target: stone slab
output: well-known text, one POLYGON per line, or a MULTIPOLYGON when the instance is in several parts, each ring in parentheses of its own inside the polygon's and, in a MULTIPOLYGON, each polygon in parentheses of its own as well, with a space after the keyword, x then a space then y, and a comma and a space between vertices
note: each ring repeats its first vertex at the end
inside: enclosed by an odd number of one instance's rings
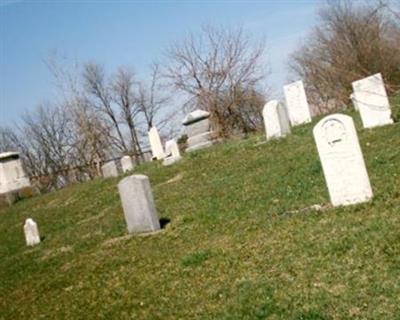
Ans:
POLYGON ((208 143, 206 142, 211 142, 212 138, 211 132, 205 132, 205 133, 191 137, 187 140, 187 143, 190 148, 199 144, 208 143))
POLYGON ((186 126, 204 119, 208 118, 210 115, 210 113, 206 111, 198 109, 190 113, 183 119, 182 124, 186 126))
POLYGON ((134 165, 131 157, 127 155, 125 156, 123 156, 120 161, 121 161, 121 164, 122 170, 124 173, 130 171, 132 171, 134 169, 134 165))
POLYGON ((161 141, 158 131, 156 127, 152 127, 149 131, 148 133, 150 146, 152 151, 153 159, 157 159, 158 160, 162 159, 166 156, 165 155, 161 141))
POLYGON ((354 93, 353 94, 354 100, 359 110, 364 128, 370 128, 387 125, 393 123, 391 116, 391 110, 389 102, 383 80, 382 75, 379 73, 357 81, 352 83, 354 93))
POLYGON ((160 229, 160 225, 156 210, 150 183, 148 177, 143 175, 133 175, 125 178, 119 182, 118 187, 128 231, 130 233, 140 233, 153 232, 160 229))
POLYGON ((29 218, 25 220, 24 229, 24 233, 27 246, 32 246, 36 245, 40 243, 40 237, 38 228, 36 223, 33 219, 29 218))
POLYGON ((202 134, 206 132, 210 131, 210 123, 208 118, 192 123, 191 124, 186 126, 185 130, 187 135, 189 138, 197 135, 202 134))
POLYGON ((338 114, 334 114, 324 118, 317 123, 313 130, 314 137, 317 147, 329 193, 331 202, 335 206, 342 206, 365 202, 372 198, 373 194, 361 149, 358 139, 353 120, 352 118, 346 115, 338 114))
POLYGON ((263 111, 263 115, 264 121, 267 140, 283 137, 290 133, 290 125, 287 111, 285 106, 276 100, 272 100, 267 103, 264 107, 263 111))
POLYGON ((306 94, 304 88, 303 82, 300 80, 284 86, 284 92, 286 103, 286 105, 291 125, 294 126, 303 124, 311 122, 311 115, 309 106, 307 100, 306 94))

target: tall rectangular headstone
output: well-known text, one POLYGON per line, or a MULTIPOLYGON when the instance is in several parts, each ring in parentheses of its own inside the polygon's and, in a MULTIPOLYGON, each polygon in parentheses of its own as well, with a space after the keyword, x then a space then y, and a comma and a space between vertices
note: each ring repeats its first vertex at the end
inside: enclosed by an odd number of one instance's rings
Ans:
POLYGON ((163 148, 158 131, 156 127, 152 127, 148 132, 150 145, 152 151, 153 159, 155 159, 159 160, 164 158, 165 154, 163 148))
POLYGON ((365 202, 372 198, 373 194, 365 164, 355 128, 354 123, 352 118, 346 115, 338 114, 334 114, 326 117, 319 121, 313 130, 314 137, 317 147, 327 185, 331 201, 334 206, 347 205, 365 202))
POLYGON ((370 128, 394 123, 391 117, 391 109, 382 77, 383 76, 379 73, 357 81, 352 83, 354 93, 353 95, 355 103, 359 110, 364 128, 370 128))
POLYGON ((119 182, 118 187, 128 231, 130 233, 143 233, 156 231, 160 229, 160 225, 155 206, 150 184, 148 177, 143 175, 133 175, 125 178, 119 182))
POLYGON ((101 168, 103 175, 104 178, 113 177, 117 177, 118 175, 118 169, 116 164, 115 161, 110 161, 106 163, 101 167, 101 168))
POLYGON ((306 94, 304 88, 303 82, 300 80, 284 86, 284 93, 288 112, 291 125, 294 126, 299 125, 305 123, 311 122, 311 115, 309 106, 307 100, 306 94))
POLYGON ((24 228, 24 232, 26 243, 29 246, 33 246, 40 243, 40 237, 38 228, 36 223, 33 219, 29 218, 25 220, 24 228))
POLYGON ((267 141, 273 138, 277 138, 285 136, 290 133, 290 127, 288 115, 285 106, 276 100, 272 100, 265 105, 263 109, 263 115, 266 133, 267 141))
POLYGON ((125 155, 127 156, 123 156, 120 161, 121 161, 121 164, 122 170, 125 174, 125 172, 133 170, 134 167, 132 159, 129 155, 125 155))

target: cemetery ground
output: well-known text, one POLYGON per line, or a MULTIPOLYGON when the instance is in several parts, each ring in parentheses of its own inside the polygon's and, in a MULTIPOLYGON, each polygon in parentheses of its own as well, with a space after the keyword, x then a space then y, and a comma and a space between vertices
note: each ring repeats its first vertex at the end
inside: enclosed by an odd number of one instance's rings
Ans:
POLYGON ((373 201, 364 204, 337 208, 330 208, 327 190, 312 133, 314 123, 294 128, 287 138, 264 143, 265 135, 261 133, 242 140, 232 141, 185 155, 179 163, 165 168, 159 162, 142 165, 134 171, 149 175, 159 216, 165 223, 163 230, 153 235, 129 236, 127 232, 117 188, 121 177, 93 181, 23 201, 0 211, 0 319, 102 319, 347 319, 399 319, 400 305, 400 124, 362 130, 358 113, 349 112, 356 122, 360 141, 374 193, 373 201), (28 216, 37 222, 43 240, 39 246, 25 247, 22 225, 28 216), (323 208, 313 207, 317 203, 323 208))

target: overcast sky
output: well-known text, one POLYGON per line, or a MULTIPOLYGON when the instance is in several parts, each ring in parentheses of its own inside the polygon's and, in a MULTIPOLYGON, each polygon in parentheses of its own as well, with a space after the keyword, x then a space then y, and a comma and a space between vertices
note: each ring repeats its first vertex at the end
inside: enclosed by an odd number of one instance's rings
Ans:
POLYGON ((189 32, 197 33, 202 25, 211 24, 221 26, 241 26, 255 38, 265 38, 267 42, 266 59, 271 65, 270 83, 277 98, 281 95, 281 87, 289 77, 286 65, 288 56, 308 33, 316 21, 316 12, 322 1, 115 1, 24 1, 0 0, 0 125, 9 125, 18 120, 24 111, 32 109, 41 102, 52 99, 56 93, 54 82, 48 68, 44 62, 51 52, 56 51, 72 60, 82 62, 93 60, 100 62, 110 71, 120 65, 132 66, 139 77, 146 77, 149 64, 156 59, 161 60, 166 47, 172 42, 181 39, 189 32))

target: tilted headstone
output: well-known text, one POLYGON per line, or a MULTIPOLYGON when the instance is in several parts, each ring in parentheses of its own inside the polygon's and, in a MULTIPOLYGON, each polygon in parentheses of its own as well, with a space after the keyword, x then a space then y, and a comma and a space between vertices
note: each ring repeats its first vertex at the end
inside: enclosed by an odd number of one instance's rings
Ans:
POLYGON ((285 136, 290 133, 290 127, 288 115, 285 106, 276 100, 272 100, 265 105, 263 109, 263 115, 266 133, 267 141, 273 138, 277 138, 285 136))
POLYGON ((212 134, 209 119, 210 113, 206 111, 198 109, 188 114, 182 122, 185 127, 185 130, 188 137, 188 147, 186 150, 188 152, 208 147, 213 144, 212 139, 212 134))
POLYGON ((172 164, 180 160, 182 158, 181 157, 178 144, 177 143, 174 139, 167 141, 165 147, 165 152, 167 156, 163 161, 163 165, 167 166, 172 164))
POLYGON ((110 161, 106 163, 101 167, 103 175, 104 178, 113 177, 117 177, 118 175, 118 169, 116 164, 115 161, 110 161))
POLYGON ((25 220, 24 228, 24 232, 26 243, 29 246, 33 246, 40 243, 40 237, 38 228, 36 223, 33 219, 29 218, 25 220))
POLYGON ((121 161, 122 172, 123 170, 124 174, 125 172, 133 170, 134 168, 133 162, 131 157, 127 155, 125 156, 123 156, 120 161, 121 161))
POLYGON ((331 201, 334 206, 347 205, 368 201, 373 195, 367 171, 355 128, 354 123, 352 118, 346 115, 340 114, 334 114, 326 117, 319 121, 314 128, 313 132, 327 185, 331 201))
POLYGON ((391 109, 382 77, 380 73, 379 73, 357 81, 352 83, 354 94, 354 101, 358 107, 364 128, 370 128, 394 123, 391 117, 391 109))
POLYGON ((143 175, 133 175, 125 178, 119 182, 118 187, 128 231, 130 233, 143 233, 155 231, 160 229, 160 225, 155 206, 150 184, 148 177, 143 175))
POLYGON ((158 131, 156 127, 152 127, 148 132, 150 145, 152 151, 153 159, 155 159, 159 160, 164 158, 165 154, 163 148, 158 131))
POLYGON ((284 92, 286 103, 288 113, 291 125, 294 126, 299 125, 305 123, 311 122, 311 115, 309 106, 307 100, 306 94, 304 89, 303 82, 300 80, 284 86, 284 92))

